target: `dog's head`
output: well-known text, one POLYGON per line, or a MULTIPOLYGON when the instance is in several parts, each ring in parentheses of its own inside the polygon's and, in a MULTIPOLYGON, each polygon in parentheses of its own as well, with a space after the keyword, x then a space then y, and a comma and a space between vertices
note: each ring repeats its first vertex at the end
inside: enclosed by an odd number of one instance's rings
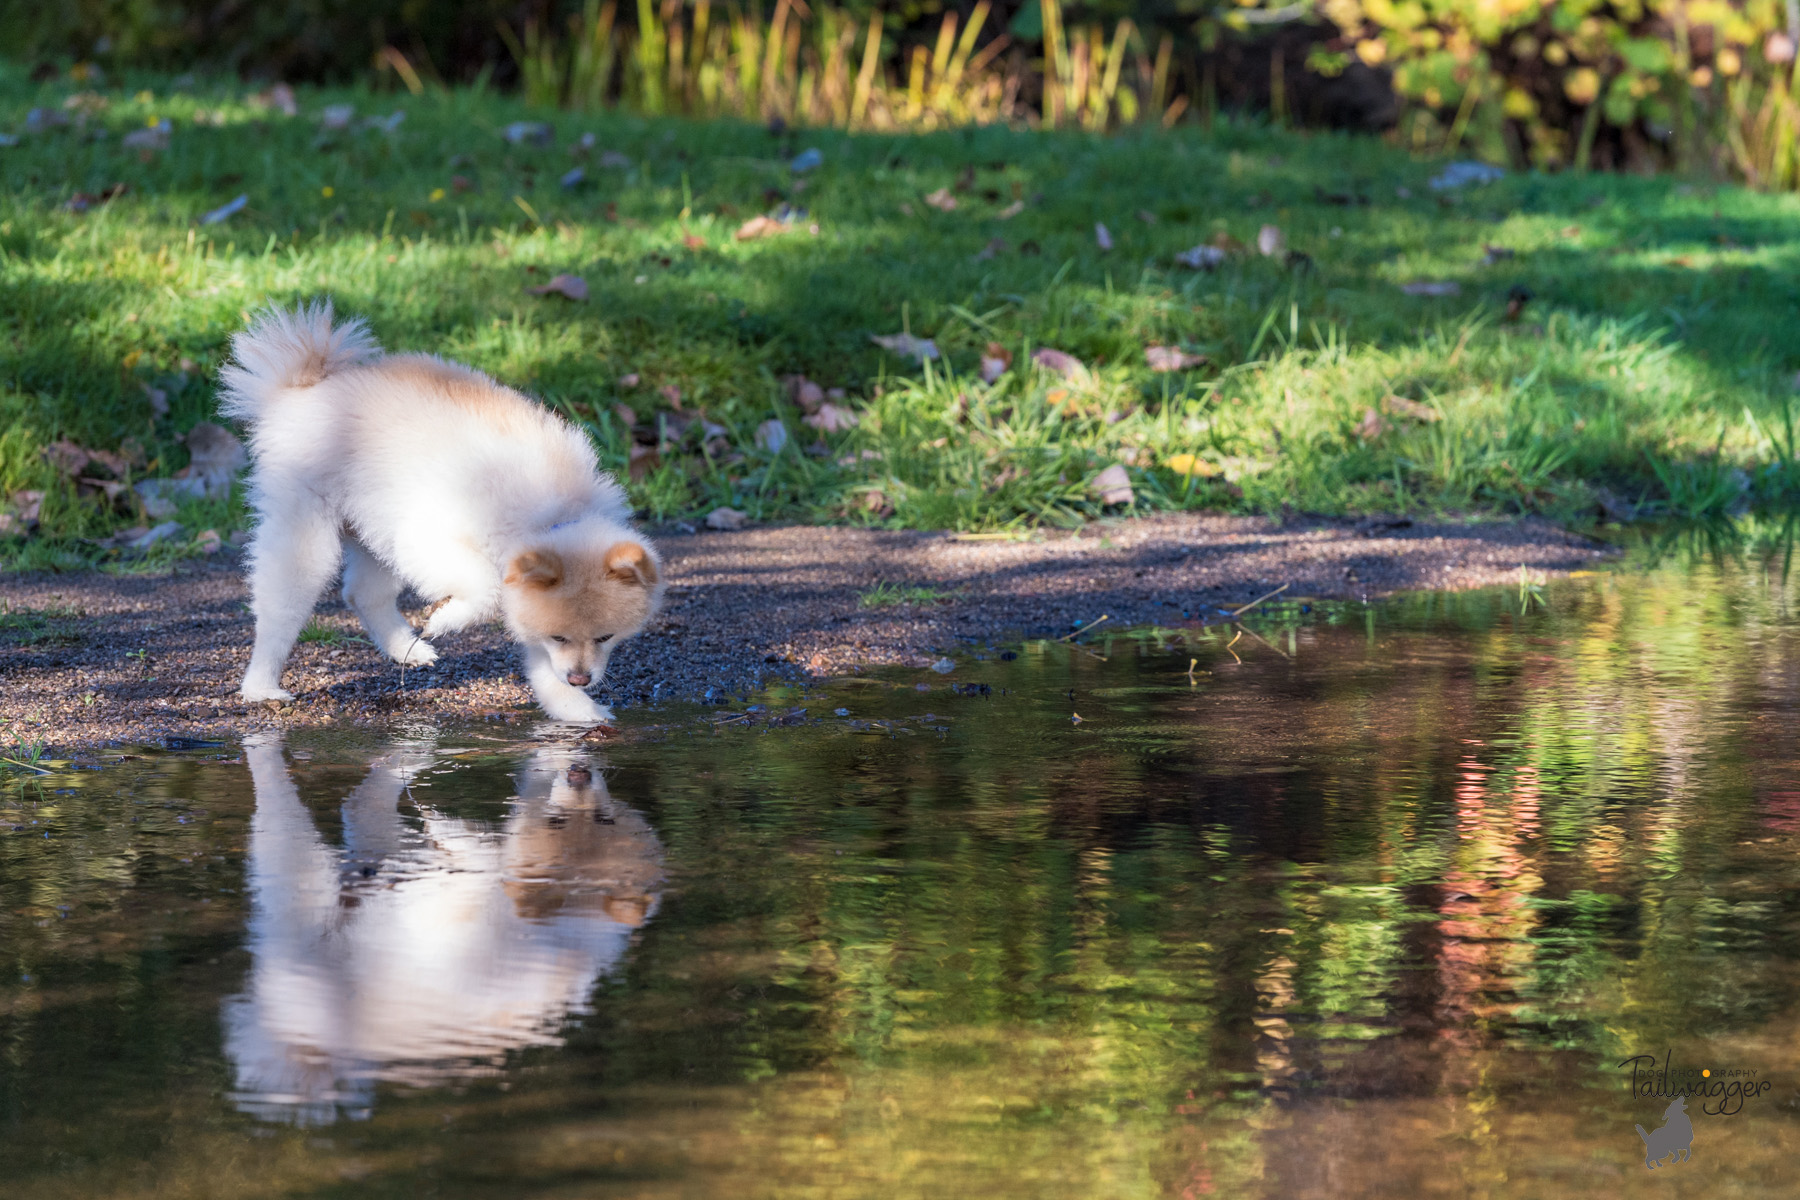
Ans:
POLYGON ((660 566, 648 544, 627 535, 582 545, 544 545, 517 552, 508 563, 502 591, 502 609, 509 627, 522 642, 537 646, 548 655, 556 673, 575 687, 586 687, 603 676, 612 650, 619 642, 641 631, 661 602, 660 566))
POLYGON ((1677 1116, 1685 1113, 1685 1097, 1678 1095, 1672 1101, 1665 1110, 1664 1119, 1665 1123, 1677 1116))

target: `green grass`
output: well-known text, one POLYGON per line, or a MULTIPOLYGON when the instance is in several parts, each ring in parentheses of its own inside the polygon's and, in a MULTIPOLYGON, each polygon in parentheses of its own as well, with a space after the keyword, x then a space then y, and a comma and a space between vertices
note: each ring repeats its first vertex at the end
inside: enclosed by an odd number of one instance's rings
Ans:
MULTIPOLYGON (((22 135, 0 154, 0 493, 46 490, 38 535, 0 541, 0 564, 57 568, 118 558, 92 541, 144 515, 79 496, 38 455, 51 439, 142 450, 140 474, 165 475, 186 462, 178 435, 214 411, 213 375, 248 311, 325 294, 368 320, 388 347, 452 355, 537 395, 589 430, 606 464, 623 474, 632 437, 616 406, 654 424, 668 385, 725 431, 723 445, 691 427, 630 490, 650 519, 692 519, 724 504, 757 518, 982 529, 1078 523, 1104 511, 1089 481, 1108 464, 1125 464, 1139 509, 1201 507, 1245 511, 1547 513, 1575 521, 1606 511, 1713 513, 1787 502, 1797 481, 1792 405, 1800 343, 1800 199, 1668 178, 1521 175, 1440 201, 1425 184, 1435 169, 1374 140, 1230 124, 1104 137, 978 129, 921 136, 771 133, 738 123, 548 113, 472 91, 400 97, 303 90, 297 119, 246 108, 241 87, 132 78, 79 130, 22 133, 27 108, 63 106, 69 84, 31 85, 18 66, 0 67, 0 129, 22 135), (1262 224, 1278 224, 1304 263, 1240 254, 1211 274, 1174 266, 1173 255, 1221 233, 1253 247, 1262 224), (782 398, 788 373, 846 390, 859 427, 820 436, 782 398), (733 230, 785 198, 820 229, 740 244, 733 230), (329 102, 356 103, 360 117, 406 110, 404 123, 321 137, 317 113, 329 102), (934 338, 944 358, 921 367, 869 342, 903 330, 934 338), (1206 354, 1206 368, 1158 376, 1144 366, 1150 342, 1206 354), (119 139, 153 118, 173 121, 171 145, 144 160, 119 139), (1076 354, 1092 371, 1070 383, 1027 365, 1033 348, 1076 354), (583 275, 592 293, 585 305, 524 291, 562 271, 583 275), (555 147, 508 146, 498 131, 521 118, 551 121, 555 147), (558 186, 581 132, 598 139, 583 188, 558 186), (1441 420, 1363 416, 1392 394, 1436 410, 1441 420), (990 388, 976 374, 989 341, 1009 349, 1015 366, 990 388), (1415 278, 1458 282, 1458 296, 1411 297, 1398 286, 1415 278), (79 215, 65 202, 118 183, 130 190, 79 215), (817 145, 825 165, 797 182, 784 162, 817 145), (242 192, 247 210, 211 227, 196 218, 242 192), (1536 293, 1519 322, 1502 319, 1513 286, 1536 293), (948 214, 922 198, 969 179, 948 214), (773 452, 755 430, 776 418, 791 435, 773 452), (144 386, 167 393, 169 415, 154 416, 144 386), (1111 229, 1113 251, 1095 245, 1095 222, 1111 229), (1486 244, 1514 254, 1484 267, 1486 244), (630 165, 598 166, 607 149, 630 165)), ((178 514, 190 533, 242 524, 241 506, 178 514)), ((195 552, 184 541, 137 565, 195 552)))
POLYGON ((858 597, 861 607, 872 608, 934 604, 947 601, 957 595, 954 590, 921 585, 904 585, 882 581, 858 597))
POLYGON ((79 610, 58 606, 42 609, 16 608, 8 601, 0 600, 0 647, 15 646, 52 646, 74 644, 81 639, 72 622, 84 616, 79 610))

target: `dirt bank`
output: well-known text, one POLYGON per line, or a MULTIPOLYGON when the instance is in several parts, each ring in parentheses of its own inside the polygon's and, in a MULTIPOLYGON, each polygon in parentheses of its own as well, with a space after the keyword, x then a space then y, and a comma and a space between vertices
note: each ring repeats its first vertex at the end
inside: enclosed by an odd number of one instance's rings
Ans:
MULTIPOLYGON (((1063 633, 1107 613, 1111 629, 1211 615, 1286 582, 1293 597, 1365 599, 1413 589, 1458 589, 1515 581, 1522 563, 1538 578, 1591 568, 1612 554, 1606 547, 1540 522, 1402 525, 1169 515, 1093 525, 1076 534, 1046 533, 1028 541, 963 540, 944 534, 791 526, 724 533, 659 533, 671 580, 667 608, 648 632, 619 651, 601 696, 615 707, 702 696, 708 688, 784 676, 829 676, 877 666, 923 667, 944 651, 973 643, 1063 633), (879 583, 934 590, 941 599, 869 608, 861 598, 879 583)), ((252 625, 238 563, 223 556, 159 578, 86 573, 0 577, 10 614, 0 618, 0 742, 45 741, 59 749, 228 734, 256 725, 453 717, 518 717, 531 700, 506 637, 497 627, 471 630, 437 642, 442 659, 431 671, 401 671, 360 640, 356 619, 332 598, 319 623, 340 637, 299 645, 284 680, 298 700, 278 710, 241 705, 234 692, 250 651, 252 625)))

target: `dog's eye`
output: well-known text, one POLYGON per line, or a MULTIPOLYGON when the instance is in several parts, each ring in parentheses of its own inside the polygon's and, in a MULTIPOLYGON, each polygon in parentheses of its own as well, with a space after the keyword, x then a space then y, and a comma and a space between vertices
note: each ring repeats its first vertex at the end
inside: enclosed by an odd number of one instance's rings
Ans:
POLYGON ((566 644, 568 640, 565 636, 559 635, 551 635, 551 640, 559 644, 566 644))
POLYGON ((611 640, 614 635, 610 634, 606 634, 596 637, 594 640, 596 644, 603 644, 611 640))

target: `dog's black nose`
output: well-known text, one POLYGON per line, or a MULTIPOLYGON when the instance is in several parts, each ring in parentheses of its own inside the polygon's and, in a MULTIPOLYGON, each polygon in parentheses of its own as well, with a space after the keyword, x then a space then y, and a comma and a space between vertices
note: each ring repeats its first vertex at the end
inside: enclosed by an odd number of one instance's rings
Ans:
POLYGON ((578 671, 571 671, 566 676, 568 683, 576 687, 586 687, 591 681, 591 676, 586 673, 578 671))

